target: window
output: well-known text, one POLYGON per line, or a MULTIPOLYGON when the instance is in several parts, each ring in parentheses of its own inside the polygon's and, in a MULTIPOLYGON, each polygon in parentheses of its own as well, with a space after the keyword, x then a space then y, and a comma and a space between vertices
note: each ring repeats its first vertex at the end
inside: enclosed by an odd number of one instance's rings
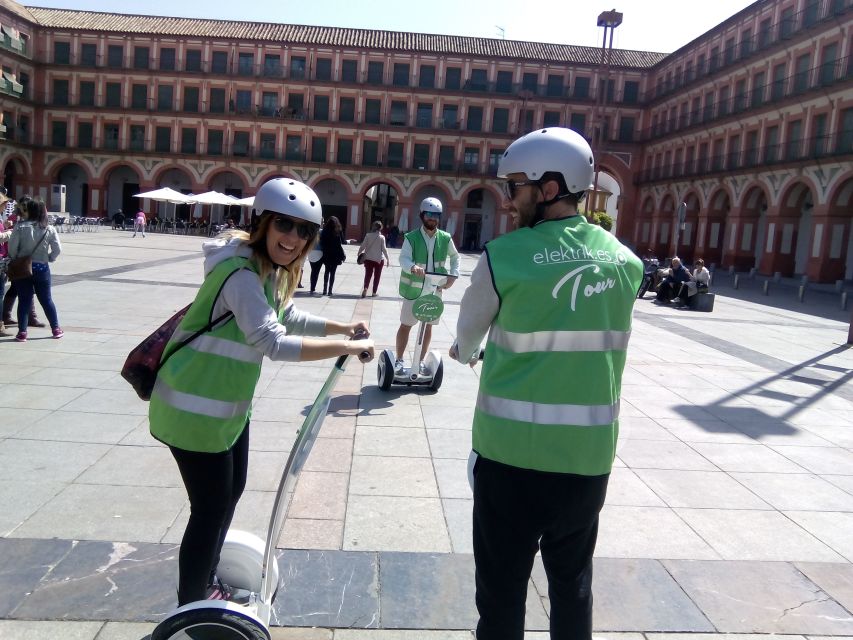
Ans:
POLYGON ((328 121, 329 117, 329 96, 315 96, 314 101, 314 119, 321 121, 328 121))
POLYGON ((849 153, 853 152, 853 108, 847 108, 842 112, 840 120, 839 133, 836 152, 841 153, 849 153))
POLYGON ((421 88, 435 88, 435 66, 431 65, 421 65, 419 75, 418 86, 421 88))
POLYGON ((171 151, 171 127, 161 127, 157 126, 155 132, 155 151, 167 153, 171 151))
MULTIPOLYGON (((836 78, 841 78, 840 68, 836 71, 838 64, 837 55, 838 57, 838 45, 834 43, 824 47, 822 53, 820 71, 820 83, 825 86, 830 84, 836 80, 836 78)), ((853 64, 849 63, 853 68, 853 64)))
POLYGON ((194 128, 182 128, 181 133, 181 153, 188 154, 195 154, 197 149, 197 130, 194 128))
POLYGON ((367 166, 378 166, 378 142, 374 140, 364 140, 362 147, 362 165, 367 166))
POLYGON ((254 54, 242 52, 238 54, 238 74, 242 76, 248 76, 253 75, 254 67, 254 54))
POLYGON ((348 82, 353 83, 357 82, 357 61, 353 60, 344 60, 342 63, 342 73, 341 78, 343 82, 348 82))
POLYGON ((412 168, 418 170, 429 170, 429 144, 414 144, 412 168))
POLYGON ((238 131, 233 133, 232 152, 232 156, 245 156, 249 155, 249 133, 244 131, 238 131))
POLYGON ((214 51, 212 55, 211 72, 225 74, 228 70, 228 52, 214 51))
POLYGON ((733 37, 726 40, 725 44, 724 55, 724 62, 726 65, 731 64, 734 60, 736 53, 735 39, 733 37))
POLYGON ((467 112, 467 117, 466 130, 477 132, 482 130, 483 108, 475 106, 469 106, 467 112))
POLYGON ((546 95, 550 97, 562 97, 564 82, 562 75, 549 74, 547 80, 546 95))
MULTIPOLYGON (((331 59, 325 58, 319 58, 316 62, 315 78, 320 81, 331 81, 332 77, 331 68, 332 70, 332 63, 331 59)), ((322 140, 324 146, 326 143, 325 138, 318 138, 315 140, 322 140)), ((325 161, 325 145, 323 148, 323 161, 325 161)))
POLYGON ((54 147, 67 147, 67 123, 63 121, 53 121, 51 131, 51 145, 54 147))
POLYGON ((635 81, 625 81, 623 87, 623 102, 627 104, 635 104, 638 102, 639 92, 639 82, 635 81))
POLYGON ((123 47, 119 45, 108 45, 107 56, 107 66, 110 68, 123 68, 123 47))
POLYGON ((501 149, 491 149, 489 153, 489 173, 492 175, 496 175, 498 167, 500 160, 503 155, 505 150, 501 149))
POLYGON ((803 124, 802 120, 796 120, 789 123, 787 129, 786 160, 799 160, 802 156, 802 146, 803 124))
POLYGON ((758 132, 757 130, 751 131, 746 134, 746 139, 744 161, 745 167, 752 167, 757 164, 758 156, 758 132))
POLYGON ((467 172, 477 172, 479 169, 479 150, 475 147, 466 147, 464 151, 463 162, 463 169, 467 172))
POLYGON ((438 170, 441 171, 452 171, 454 167, 454 147, 443 145, 439 147, 438 170))
POLYGON ((794 6, 790 6, 782 10, 779 31, 779 35, 781 39, 787 39, 793 34, 795 26, 794 11, 794 6))
POLYGON ((237 113, 249 113, 252 108, 252 92, 249 90, 236 90, 236 102, 234 106, 237 113))
POLYGON ((261 115, 269 117, 271 116, 275 116, 278 109, 278 92, 263 92, 261 100, 261 115))
POLYGON ((760 23, 758 42, 759 48, 765 48, 770 44, 771 40, 771 21, 769 17, 760 23))
POLYGON ((158 92, 157 101, 158 99, 157 109, 161 111, 170 111, 173 109, 174 101, 174 87, 170 85, 158 85, 158 92))
POLYGON ((730 86, 725 86, 720 89, 719 94, 717 114, 718 117, 723 117, 729 114, 729 110, 730 90, 730 86))
POLYGON ((395 126, 407 126, 407 103, 403 101, 392 101, 390 113, 390 125, 395 126))
POLYGON ((106 83, 105 106, 116 108, 121 106, 121 87, 120 83, 108 82, 106 83))
POLYGON ((794 89, 794 93, 801 93, 807 90, 808 86, 808 79, 810 63, 810 54, 805 54, 796 58, 795 66, 794 89))
POLYGON ((393 72, 393 86, 409 86, 409 81, 410 65, 405 63, 394 63, 393 72))
POLYGON ((292 92, 288 94, 288 103, 287 105, 292 115, 297 118, 303 118, 305 113, 304 108, 304 94, 292 92))
POLYGON ((622 116, 620 119, 619 136, 619 142, 633 142, 636 123, 635 118, 622 116))
POLYGON ((93 146, 93 127, 92 123, 83 122, 78 123, 77 138, 77 148, 84 149, 91 149, 93 146))
POLYGON ((160 50, 159 69, 171 71, 175 70, 176 66, 175 59, 176 61, 175 48, 161 48, 160 50))
POLYGON ((496 92, 505 93, 512 93, 512 71, 497 71, 497 78, 495 88, 496 92))
POLYGON ((423 128, 431 128, 433 125, 433 105, 430 103, 418 103, 416 115, 416 126, 423 128))
POLYGON ((145 125, 130 125, 130 150, 135 151, 145 151, 145 125))
POLYGON ((746 79, 742 79, 737 81, 735 86, 734 109, 735 112, 743 111, 746 107, 746 79))
POLYGON ((304 79, 306 76, 306 58, 302 56, 292 56, 290 60, 290 79, 304 79))
POLYGON ((148 47, 135 46, 134 49, 134 58, 133 69, 143 69, 141 70, 149 69, 150 63, 150 51, 148 47))
POLYGON ((709 161, 708 154, 709 146, 707 142, 705 142, 700 144, 698 153, 697 164, 697 170, 701 173, 709 171, 709 161))
POLYGON ((199 89, 196 87, 191 87, 185 86, 183 93, 183 110, 186 112, 192 112, 194 113, 199 111, 199 89))
POLYGON ((575 131, 580 134, 585 136, 586 115, 582 113, 572 113, 570 117, 570 123, 569 128, 575 131))
POLYGON ((384 63, 380 61, 368 61, 367 82, 370 84, 383 84, 384 68, 384 63))
POLYGON ((524 73, 522 77, 522 91, 529 91, 535 94, 537 93, 538 74, 534 73, 524 73))
POLYGON ((273 133, 262 133, 260 136, 260 157, 266 159, 271 159, 275 158, 276 146, 276 135, 273 133))
POLYGON ((389 142, 387 151, 386 164, 389 167, 399 168, 403 166, 403 142, 389 142))
POLYGON ((148 103, 148 84, 133 84, 131 94, 131 107, 135 109, 147 109, 148 103))
POLYGON ((506 108, 495 108, 493 112, 492 125, 492 132, 497 133, 507 133, 508 131, 509 110, 506 108))
POLYGON ((201 50, 187 50, 186 53, 185 66, 185 70, 189 72, 201 72, 201 50))
POLYGON ((452 90, 459 90, 461 87, 461 68, 450 67, 446 69, 445 76, 445 89, 452 90))
POLYGON ((104 124, 103 131, 104 136, 103 141, 103 149, 116 150, 119 148, 119 126, 115 124, 104 124))
POLYGON ((70 64, 70 42, 64 42, 56 41, 54 44, 54 64, 63 64, 65 65, 70 64))
POLYGON ((484 91, 488 89, 487 72, 485 69, 472 69, 470 79, 467 88, 477 91, 484 91))
POLYGON ((712 47, 709 57, 709 62, 708 66, 709 68, 709 72, 713 72, 719 68, 720 58, 720 52, 719 47, 712 47))
POLYGON ((343 122, 354 122, 355 118, 355 102, 354 98, 341 97, 339 100, 339 108, 338 121, 343 122))
POLYGON ((707 92, 704 97, 703 120, 706 122, 713 118, 714 114, 714 92, 707 92))
POLYGON ((773 80, 771 88, 771 99, 775 101, 784 97, 785 89, 786 63, 782 63, 774 67, 773 72, 773 80))
POLYGON ((696 66, 697 70, 697 76, 705 75, 706 69, 706 57, 704 53, 702 53, 697 56, 697 62, 696 66))
POLYGON ((813 147, 813 155, 818 157, 826 154, 828 147, 827 143, 828 139, 826 134, 827 128, 827 114, 818 114, 813 118, 812 129, 812 138, 814 142, 813 147))
POLYGON ((741 33, 740 50, 740 57, 744 58, 751 54, 752 50, 752 33, 751 29, 746 29, 741 33))
POLYGON ((339 138, 337 142, 337 164, 349 165, 352 164, 352 151, 353 141, 350 139, 339 138))
POLYGON ((210 155, 221 155, 223 152, 223 143, 224 139, 223 130, 209 129, 207 133, 207 153, 210 155))
POLYGON ((53 105, 60 106, 67 106, 69 102, 69 84, 68 80, 60 79, 53 79, 53 105))
POLYGON ((560 122, 561 116, 560 112, 556 111, 545 111, 543 119, 543 127, 549 127, 560 126, 560 122))
POLYGON ((225 113, 225 90, 220 88, 211 88, 209 92, 209 113, 225 113))
POLYGON ((265 54, 264 58, 263 75, 267 77, 281 77, 281 56, 279 55, 265 54))
POLYGON ((79 87, 79 102, 80 106, 95 106, 95 83, 91 81, 81 81, 79 87))
POLYGON ((765 162, 769 163, 774 162, 777 160, 779 153, 779 126, 772 126, 767 129, 765 144, 765 162))
POLYGON ((81 59, 80 61, 81 65, 88 67, 95 67, 97 63, 97 45, 85 43, 81 45, 81 59))
POLYGON ((285 147, 284 152, 286 160, 303 160, 302 153, 302 136, 288 136, 285 140, 285 147))
POLYGON ((589 98, 589 93, 590 81, 589 77, 577 76, 575 79, 574 98, 589 98))
POLYGON ((312 137, 311 158, 311 162, 325 163, 327 160, 327 148, 328 142, 326 138, 320 137, 312 137))
POLYGON ((370 124, 380 124, 381 120, 381 101, 378 99, 367 99, 365 102, 365 113, 364 122, 370 124))
POLYGON ((751 102, 751 106, 754 108, 762 105, 764 100, 765 88, 765 72, 761 72, 756 74, 753 78, 751 102))
POLYGON ((458 109, 457 105, 450 105, 446 104, 443 106, 442 117, 442 127, 449 129, 455 129, 459 128, 458 109))
POLYGON ((739 135, 736 135, 729 138, 728 149, 728 155, 726 168, 731 169, 740 168, 740 149, 741 139, 739 135))

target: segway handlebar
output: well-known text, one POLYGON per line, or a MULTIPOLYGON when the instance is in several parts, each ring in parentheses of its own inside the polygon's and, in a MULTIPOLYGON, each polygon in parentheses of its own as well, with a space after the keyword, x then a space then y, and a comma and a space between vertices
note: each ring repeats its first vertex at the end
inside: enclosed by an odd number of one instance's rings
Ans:
MULTIPOLYGON (((349 355, 340 355, 335 365, 337 369, 343 369, 349 355)), ((370 353, 367 351, 363 351, 358 355, 358 359, 362 362, 370 362, 370 353)), ((367 334, 363 331, 358 331, 350 340, 358 340, 366 338, 367 334)))

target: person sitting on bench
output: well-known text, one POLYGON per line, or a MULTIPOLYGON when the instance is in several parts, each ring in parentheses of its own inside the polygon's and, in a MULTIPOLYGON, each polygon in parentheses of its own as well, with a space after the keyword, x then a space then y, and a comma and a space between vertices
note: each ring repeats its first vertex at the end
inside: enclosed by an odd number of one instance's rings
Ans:
POLYGON ((692 276, 677 256, 671 259, 671 266, 667 274, 663 279, 658 287, 656 301, 665 304, 669 304, 673 298, 677 298, 681 289, 681 284, 692 280, 692 276))
POLYGON ((694 270, 689 281, 681 283, 676 304, 680 306, 689 304, 689 298, 699 293, 703 293, 707 292, 710 281, 710 273, 704 265, 704 259, 698 258, 694 265, 694 270))

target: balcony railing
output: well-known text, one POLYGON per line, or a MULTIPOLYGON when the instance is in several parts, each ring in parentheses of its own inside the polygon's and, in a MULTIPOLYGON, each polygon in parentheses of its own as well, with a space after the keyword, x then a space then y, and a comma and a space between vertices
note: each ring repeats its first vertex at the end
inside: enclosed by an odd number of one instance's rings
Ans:
POLYGON ((669 163, 642 170, 635 175, 635 185, 659 181, 667 181, 726 172, 762 169, 768 166, 795 163, 853 155, 853 129, 840 131, 833 136, 826 135, 751 148, 741 151, 695 158, 682 163, 669 163))
POLYGON ((738 115, 748 111, 762 108, 771 102, 775 104, 782 100, 795 97, 801 97, 810 92, 820 91, 840 84, 853 82, 853 55, 844 58, 816 66, 802 72, 797 72, 746 92, 736 94, 723 103, 718 101, 690 111, 677 117, 661 120, 654 125, 641 131, 639 138, 641 142, 648 142, 670 134, 676 134, 688 129, 738 115))

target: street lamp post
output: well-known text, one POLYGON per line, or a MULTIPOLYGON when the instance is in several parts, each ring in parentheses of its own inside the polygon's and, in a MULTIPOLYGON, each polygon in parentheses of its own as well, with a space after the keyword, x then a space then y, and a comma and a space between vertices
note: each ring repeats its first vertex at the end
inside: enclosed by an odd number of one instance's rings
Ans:
MULTIPOLYGON (((615 10, 605 11, 598 16, 597 25, 604 28, 600 66, 604 68, 604 75, 603 84, 599 83, 598 88, 599 94, 596 101, 597 107, 594 111, 593 122, 593 138, 592 142, 593 158, 603 149, 603 139, 604 109, 607 103, 607 93, 609 86, 610 65, 612 56, 613 38, 614 31, 622 22, 623 14, 615 10), (608 31, 609 33, 609 45, 608 42, 608 31)), ((586 203, 586 212, 590 213, 590 200, 594 199, 597 190, 599 178, 599 162, 596 163, 592 193, 586 203)))

